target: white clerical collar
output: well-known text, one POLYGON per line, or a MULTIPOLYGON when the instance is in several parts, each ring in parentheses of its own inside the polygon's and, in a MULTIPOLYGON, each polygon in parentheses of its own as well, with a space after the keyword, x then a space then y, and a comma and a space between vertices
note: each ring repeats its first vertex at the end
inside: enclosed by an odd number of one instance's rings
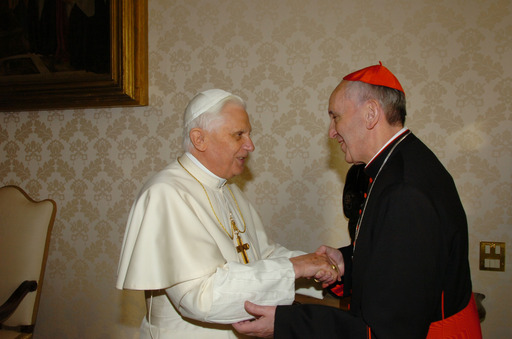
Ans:
POLYGON ((218 176, 213 173, 207 168, 195 157, 189 152, 185 152, 185 155, 196 165, 206 173, 212 176, 220 181, 220 186, 223 186, 227 181, 227 179, 222 178, 218 176))
POLYGON ((393 137, 388 140, 385 144, 372 158, 366 165, 365 167, 367 167, 386 147, 398 137, 406 131, 408 130, 408 128, 404 126, 401 130, 396 133, 393 137))

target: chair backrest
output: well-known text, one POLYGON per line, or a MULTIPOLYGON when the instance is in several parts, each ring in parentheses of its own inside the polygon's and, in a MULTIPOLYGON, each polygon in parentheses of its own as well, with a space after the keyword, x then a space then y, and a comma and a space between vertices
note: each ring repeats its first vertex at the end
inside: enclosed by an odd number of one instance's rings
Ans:
POLYGON ((0 304, 6 301, 24 280, 35 280, 37 284, 37 291, 27 294, 16 310, 3 324, 9 326, 26 326, 35 324, 48 252, 50 236, 56 213, 56 203, 50 199, 35 202, 21 188, 14 186, 3 186, 0 190, 0 304))

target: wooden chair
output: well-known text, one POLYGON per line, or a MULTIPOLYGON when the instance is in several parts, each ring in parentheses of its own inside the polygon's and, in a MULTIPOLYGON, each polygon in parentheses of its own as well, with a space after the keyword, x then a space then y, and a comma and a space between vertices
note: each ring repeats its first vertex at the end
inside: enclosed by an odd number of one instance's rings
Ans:
POLYGON ((37 202, 31 199, 21 188, 14 186, 5 186, 0 189, 0 304, 0 338, 30 338, 34 330, 48 252, 50 236, 56 213, 56 205, 53 200, 48 199, 37 202))

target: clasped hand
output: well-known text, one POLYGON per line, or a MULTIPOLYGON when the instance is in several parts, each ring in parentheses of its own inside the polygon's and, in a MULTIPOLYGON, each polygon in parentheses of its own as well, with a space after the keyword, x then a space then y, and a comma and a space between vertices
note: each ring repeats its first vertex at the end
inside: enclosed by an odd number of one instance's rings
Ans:
POLYGON ((333 260, 326 251, 321 251, 324 245, 315 252, 291 258, 290 259, 294 267, 296 278, 314 278, 316 282, 321 282, 323 289, 337 281, 341 280, 341 273, 337 261, 333 260))

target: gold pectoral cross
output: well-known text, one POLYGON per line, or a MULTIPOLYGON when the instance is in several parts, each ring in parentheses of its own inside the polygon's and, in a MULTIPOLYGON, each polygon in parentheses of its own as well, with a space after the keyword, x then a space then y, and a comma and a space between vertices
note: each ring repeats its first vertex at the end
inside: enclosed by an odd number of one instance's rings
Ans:
POLYGON ((231 225, 236 236, 236 238, 238 246, 236 246, 236 248, 237 252, 242 254, 242 256, 244 263, 245 264, 249 263, 248 257, 246 252, 249 248, 249 244, 247 243, 244 244, 241 237, 240 237, 238 228, 237 228, 236 224, 232 218, 231 219, 231 225))

